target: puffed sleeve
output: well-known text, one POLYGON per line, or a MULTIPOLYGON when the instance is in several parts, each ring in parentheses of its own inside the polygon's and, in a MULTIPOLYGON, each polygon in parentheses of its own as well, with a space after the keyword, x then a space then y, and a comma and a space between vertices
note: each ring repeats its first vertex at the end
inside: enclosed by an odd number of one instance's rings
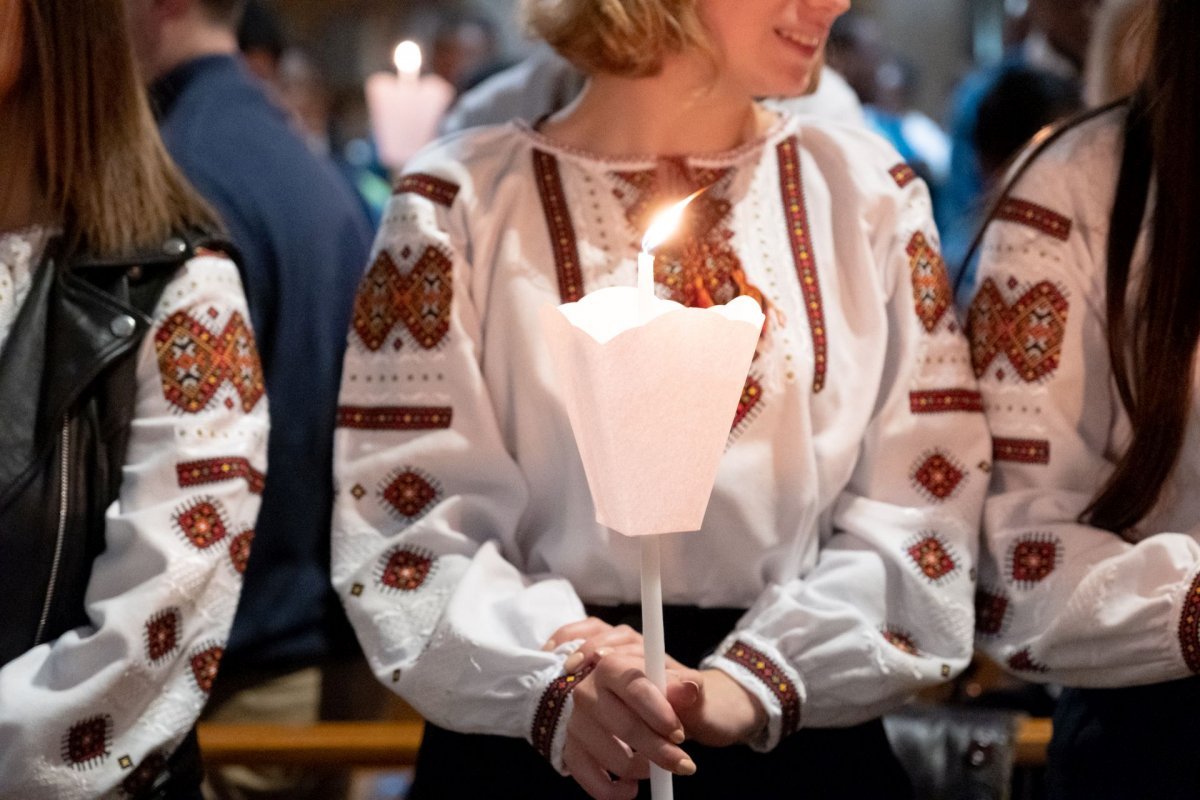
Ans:
MULTIPOLYGON (((976 382, 970 368, 967 343, 952 307, 952 294, 924 184, 905 165, 897 165, 863 188, 884 198, 864 215, 872 226, 870 257, 879 269, 878 301, 824 313, 855 315, 845 330, 881 331, 857 358, 858 377, 866 393, 860 440, 843 430, 813 431, 820 459, 820 441, 839 436, 855 452, 848 478, 819 524, 822 531, 815 567, 789 581, 770 585, 708 664, 729 672, 762 701, 768 712, 768 729, 757 747, 769 748, 800 726, 827 727, 857 724, 890 710, 917 689, 942 682, 963 669, 971 657, 974 573, 980 511, 987 481, 989 443, 976 382)), ((864 282, 855 289, 861 295, 875 290, 864 282)))
POLYGON ((1112 471, 1129 437, 1129 422, 1115 390, 1107 341, 1104 286, 1107 220, 1115 177, 1113 153, 1119 151, 1110 134, 1088 134, 1094 141, 1065 145, 1042 156, 1019 183, 987 234, 982 253, 980 281, 970 312, 973 355, 994 436, 996 471, 984 518, 985 544, 980 573, 978 633, 981 647, 1007 668, 1027 679, 1093 687, 1127 686, 1181 678, 1200 670, 1200 546, 1189 532, 1159 528, 1152 515, 1129 540, 1078 521, 1112 471))
POLYGON ((25 800, 75 800, 131 796, 147 775, 153 776, 196 721, 214 681, 237 603, 264 479, 268 418, 262 375, 237 268, 225 258, 207 254, 190 260, 167 286, 137 356, 137 396, 119 496, 106 513, 105 549, 94 561, 84 600, 89 623, 32 649, 0 668, 0 796, 25 800))
POLYGON ((534 721, 542 698, 568 687, 557 684, 567 648, 551 654, 540 649, 558 627, 586 616, 572 587, 563 579, 522 574, 510 561, 513 536, 529 495, 525 478, 505 446, 481 368, 483 298, 488 276, 477 274, 468 260, 472 239, 485 216, 473 203, 470 176, 443 157, 434 161, 429 172, 415 171, 399 180, 357 296, 344 367, 335 440, 335 493, 332 578, 375 674, 430 720, 456 730, 527 738, 557 764, 554 727, 534 721))

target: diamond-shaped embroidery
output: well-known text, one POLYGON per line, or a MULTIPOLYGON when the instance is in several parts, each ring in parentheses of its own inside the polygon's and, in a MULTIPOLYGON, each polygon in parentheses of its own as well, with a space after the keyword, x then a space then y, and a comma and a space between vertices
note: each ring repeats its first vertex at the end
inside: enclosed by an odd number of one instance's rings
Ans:
POLYGON ((381 496, 388 508, 395 512, 405 521, 411 521, 417 518, 440 498, 440 489, 431 478, 412 468, 406 468, 390 479, 382 489, 381 496))
POLYGON ((414 548, 402 547, 391 552, 383 567, 379 580, 383 586, 400 591, 412 591, 418 589, 427 579, 432 569, 434 561, 429 553, 414 548))
POLYGON ((917 465, 911 477, 914 484, 922 494, 932 501, 939 502, 948 499, 960 485, 965 477, 965 471, 941 451, 933 451, 917 465))
POLYGON ((360 285, 353 312, 353 328, 363 345, 374 353, 383 347, 396 323, 402 322, 420 346, 430 350, 441 343, 449 329, 452 297, 452 261, 437 247, 429 246, 407 273, 403 273, 386 249, 379 253, 360 285))
POLYGON ((942 541, 935 535, 925 535, 906 548, 907 553, 922 573, 930 580, 936 582, 957 570, 957 564, 942 541))
POLYGON ((952 291, 946 266, 939 252, 933 248, 922 233, 918 232, 913 235, 907 247, 911 272, 913 294, 916 313, 926 331, 932 333, 951 306, 952 291))
POLYGON ((1013 582, 1027 588, 1043 580, 1053 572, 1059 559, 1060 544, 1057 538, 1049 534, 1037 533, 1022 536, 1011 546, 1008 559, 1010 574, 1013 582))
POLYGON ((192 675, 196 685, 205 695, 210 693, 214 682, 217 676, 220 662, 224 651, 222 646, 213 645, 194 653, 189 660, 192 675))
POLYGON ((164 398, 185 413, 197 413, 205 410, 224 384, 231 384, 239 397, 243 411, 250 412, 265 393, 265 383, 253 334, 240 313, 235 312, 220 333, 212 332, 206 324, 184 311, 178 311, 165 321, 155 334, 155 344, 164 398))
POLYGON ((144 630, 147 656, 151 663, 158 663, 175 652, 179 644, 179 636, 181 625, 180 615, 177 609, 171 608, 160 611, 145 622, 144 630))
POLYGON ((196 502, 178 512, 175 517, 176 524, 187 540, 198 549, 205 550, 221 540, 228 534, 220 506, 215 500, 205 499, 196 502))
POLYGON ((107 715, 98 715, 74 724, 63 737, 61 745, 61 754, 67 764, 77 769, 84 769, 96 766, 108 756, 113 727, 113 719, 107 715))
POLYGON ((883 638, 892 645, 903 652, 915 656, 920 655, 920 652, 914 641, 912 635, 905 631, 895 628, 890 627, 883 629, 882 634, 883 638))
POLYGON ((252 544, 255 533, 253 529, 247 529, 233 538, 229 546, 229 554, 231 563, 235 571, 239 574, 244 574, 251 554, 252 544))

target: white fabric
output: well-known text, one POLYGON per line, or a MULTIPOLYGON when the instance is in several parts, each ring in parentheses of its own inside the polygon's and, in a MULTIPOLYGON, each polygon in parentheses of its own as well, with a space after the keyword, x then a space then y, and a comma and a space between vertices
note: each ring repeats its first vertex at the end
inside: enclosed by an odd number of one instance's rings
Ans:
MULTIPOLYGON (((764 139, 727 154, 687 159, 692 167, 733 167, 729 231, 748 280, 767 296, 769 326, 755 363, 763 387, 759 406, 730 439, 701 532, 668 537, 662 544, 664 603, 751 608, 734 633, 778 662, 805 697, 805 725, 847 725, 879 715, 914 690, 959 672, 971 656, 973 567, 989 446, 981 413, 913 414, 910 391, 975 387, 964 340, 950 312, 930 335, 916 318, 907 245, 918 231, 936 246, 928 194, 919 180, 900 188, 888 172, 900 159, 882 140, 862 130, 809 124, 784 116, 764 139), (828 382, 814 395, 814 350, 783 206, 777 147, 794 135, 798 141, 811 240, 822 292, 828 348, 828 382), (916 490, 912 470, 935 447, 952 455, 964 469, 963 485, 945 503, 931 503, 916 490), (956 568, 937 580, 927 579, 905 548, 931 531, 944 542, 956 568), (884 627, 910 632, 924 655, 909 656, 880 635, 884 627)), ((449 208, 411 192, 394 196, 374 248, 405 269, 430 245, 453 259, 453 310, 448 334, 436 350, 424 350, 405 334, 372 352, 351 332, 340 401, 343 406, 452 406, 451 427, 420 433, 339 428, 336 437, 333 579, 375 672, 433 722, 459 730, 527 737, 541 690, 559 673, 566 654, 539 650, 555 628, 584 616, 580 601, 613 604, 639 600, 639 544, 599 527, 538 324, 538 307, 560 302, 554 254, 533 168, 534 149, 550 154, 558 165, 582 264, 584 290, 634 284, 639 232, 626 219, 614 172, 656 168, 654 160, 611 161, 556 146, 524 125, 512 124, 450 136, 407 165, 461 187, 449 208), (379 494, 392 475, 418 469, 440 488, 440 499, 410 521, 390 512, 379 494), (414 591, 387 591, 377 580, 390 552, 400 545, 437 557, 426 582, 414 591)), ((715 659, 768 707, 775 745, 781 726, 781 704, 763 683, 722 657, 715 659)))
MULTIPOLYGON (((1071 132, 1035 162, 1013 191, 1015 197, 1033 202, 1072 220, 1070 236, 1065 242, 1026 226, 1005 222, 992 223, 981 252, 980 279, 1002 287, 1008 304, 1036 283, 1049 280, 1069 303, 1058 368, 1039 382, 1018 381, 1004 359, 993 363, 980 380, 994 436, 1047 441, 1049 464, 998 463, 985 513, 986 551, 980 574, 980 590, 1008 598, 1000 632, 981 638, 981 645, 1004 664, 1023 653, 1044 671, 1019 670, 1023 677, 1078 686, 1106 687, 1135 685, 1184 677, 1191 674, 1183 655, 1183 645, 1200 646, 1197 624, 1185 624, 1182 610, 1200 566, 1200 426, 1194 402, 1181 455, 1158 507, 1137 526, 1140 541, 1132 545, 1115 534, 1077 523, 1077 519, 1111 473, 1129 438, 1129 422, 1113 382, 1106 337, 1106 245, 1122 139, 1122 115, 1114 112, 1071 132), (1053 570, 1039 581, 1014 581, 1010 560, 1021 541, 1048 541, 1057 550, 1053 570)), ((1134 258, 1133 279, 1138 280, 1140 255, 1134 258)))
POLYGON ((247 458, 256 470, 265 470, 267 419, 266 400, 261 398, 250 413, 221 401, 237 396, 227 383, 205 411, 185 414, 166 400, 153 336, 171 314, 184 310, 218 333, 235 312, 249 318, 236 267, 224 258, 207 256, 191 259, 167 286, 137 357, 137 397, 120 495, 107 512, 106 551, 95 560, 86 595, 86 609, 91 623, 32 649, 0 668, 0 797, 27 800, 82 800, 100 797, 125 797, 120 785, 149 754, 169 754, 195 722, 207 697, 193 677, 192 655, 226 642, 242 582, 231 563, 228 547, 235 535, 253 527, 260 497, 248 491, 245 479, 182 488, 175 469, 179 463, 211 458, 247 458), (181 532, 176 515, 203 497, 222 507, 228 536, 203 551, 191 545, 181 532), (110 719, 104 757, 82 764, 71 764, 65 756, 71 727, 95 717, 110 719), (161 611, 175 609, 182 623, 170 655, 151 662, 147 650, 148 621, 161 611))
POLYGON ((857 95, 844 77, 827 65, 822 67, 820 79, 816 90, 811 94, 787 98, 776 98, 764 102, 768 106, 785 112, 818 119, 851 125, 866 126, 867 122, 862 104, 857 95))
POLYGON ((0 349, 4 344, 31 284, 33 272, 44 246, 48 233, 39 226, 15 231, 0 233, 0 349))

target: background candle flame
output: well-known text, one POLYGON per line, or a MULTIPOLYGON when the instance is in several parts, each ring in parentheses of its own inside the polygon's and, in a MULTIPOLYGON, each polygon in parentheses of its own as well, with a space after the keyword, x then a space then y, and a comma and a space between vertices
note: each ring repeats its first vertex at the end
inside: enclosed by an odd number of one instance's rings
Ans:
POLYGON ((673 235, 678 226, 684 211, 691 202, 706 191, 708 187, 704 187, 694 192, 684 199, 660 212, 653 220, 642 240, 642 252, 650 253, 659 247, 673 235))
POLYGON ((394 50, 393 60, 398 72, 403 76, 408 75, 415 76, 419 75, 422 64, 422 54, 419 46, 415 41, 407 40, 399 43, 394 50))

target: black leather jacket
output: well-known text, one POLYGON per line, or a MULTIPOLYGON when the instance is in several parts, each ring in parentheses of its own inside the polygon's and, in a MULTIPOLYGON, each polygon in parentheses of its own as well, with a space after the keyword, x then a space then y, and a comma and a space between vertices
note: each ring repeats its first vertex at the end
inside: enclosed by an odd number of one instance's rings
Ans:
MULTIPOLYGON (((50 242, 0 356, 0 566, 5 572, 0 584, 0 665, 87 622, 83 601, 93 562, 105 547, 105 511, 117 497, 136 392, 136 357, 160 294, 177 269, 195 254, 189 237, 168 238, 158 250, 110 260, 63 256, 59 240, 50 242)), ((171 762, 187 757, 189 771, 199 770, 193 735, 171 762)), ((169 775, 146 776, 159 793, 169 775)))

